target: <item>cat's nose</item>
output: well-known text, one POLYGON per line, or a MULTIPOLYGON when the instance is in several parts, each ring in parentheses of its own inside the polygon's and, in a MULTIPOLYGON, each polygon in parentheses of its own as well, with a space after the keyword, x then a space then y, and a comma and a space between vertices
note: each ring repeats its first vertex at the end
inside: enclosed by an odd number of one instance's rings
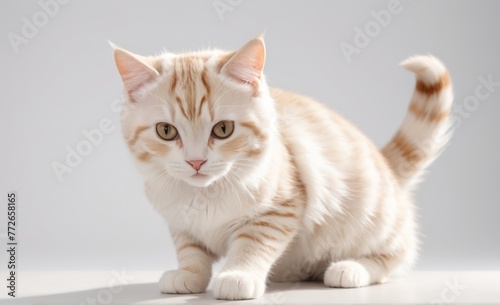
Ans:
POLYGON ((207 160, 193 160, 187 161, 186 159, 186 162, 190 164, 196 171, 200 171, 199 170, 201 167, 207 160))

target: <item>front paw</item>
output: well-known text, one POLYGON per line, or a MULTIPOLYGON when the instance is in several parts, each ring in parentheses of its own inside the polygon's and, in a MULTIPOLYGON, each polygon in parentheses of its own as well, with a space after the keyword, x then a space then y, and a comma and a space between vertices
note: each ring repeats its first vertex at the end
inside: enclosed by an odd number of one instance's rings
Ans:
POLYGON ((253 274, 241 271, 224 271, 216 279, 214 283, 214 295, 216 299, 231 300, 242 300, 258 298, 264 294, 266 286, 266 279, 253 275, 253 274))
POLYGON ((172 270, 164 273, 160 279, 159 284, 162 293, 177 294, 186 294, 206 292, 205 291, 209 283, 210 277, 205 276, 193 273, 189 271, 185 270, 172 270))
POLYGON ((370 285, 370 275, 367 269, 363 265, 358 262, 354 261, 339 261, 341 262, 332 263, 325 273, 324 277, 324 281, 325 285, 330 287, 351 288, 355 288, 370 285))

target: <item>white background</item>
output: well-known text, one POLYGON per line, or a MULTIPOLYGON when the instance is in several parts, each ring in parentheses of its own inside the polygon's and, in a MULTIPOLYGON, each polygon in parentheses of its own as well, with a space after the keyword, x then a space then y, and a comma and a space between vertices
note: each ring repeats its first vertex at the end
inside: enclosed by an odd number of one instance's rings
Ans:
MULTIPOLYGON (((4 1, 0 3, 0 139, 0 196, 6 205, 7 192, 17 191, 19 207, 18 229, 19 251, 18 262, 21 270, 92 269, 171 269, 176 267, 175 255, 165 223, 153 210, 143 194, 142 183, 120 134, 119 117, 114 103, 122 97, 122 85, 114 64, 108 40, 134 52, 146 55, 158 53, 165 49, 175 52, 211 47, 235 49, 264 30, 268 53, 265 71, 270 85, 302 93, 319 99, 355 123, 380 146, 388 141, 403 120, 414 86, 414 76, 397 65, 410 55, 431 53, 441 58, 449 68, 454 82, 457 105, 464 105, 480 84, 479 77, 490 77, 500 82, 500 21, 500 1, 401 1, 402 12, 392 15, 391 20, 349 63, 339 47, 342 42, 353 44, 356 26, 362 29, 375 18, 369 12, 387 9, 388 1, 210 1, 70 1, 58 9, 26 44, 19 44, 17 53, 10 40, 9 33, 21 35, 25 17, 29 20, 43 11, 37 1, 4 1), (102 118, 112 120, 114 128, 71 173, 58 180, 51 167, 52 162, 65 163, 66 146, 74 149, 84 138, 82 131, 98 128, 102 118), (222 13, 214 8, 214 3, 233 3, 232 9, 222 13)), ((487 270, 500 268, 500 245, 498 241, 500 205, 499 86, 488 97, 459 115, 462 120, 449 147, 430 169, 430 173, 415 195, 419 210, 423 244, 417 269, 487 270)), ((0 204, 0 232, 6 232, 6 209, 0 204)), ((1 250, 0 267, 5 269, 6 253, 1 250)))

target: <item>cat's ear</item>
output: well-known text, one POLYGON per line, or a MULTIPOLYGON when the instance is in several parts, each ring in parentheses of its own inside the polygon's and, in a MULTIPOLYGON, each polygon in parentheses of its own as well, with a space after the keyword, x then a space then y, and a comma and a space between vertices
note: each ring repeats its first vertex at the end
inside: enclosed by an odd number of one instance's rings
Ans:
POLYGON ((233 55, 224 65, 220 71, 239 82, 250 84, 253 88, 255 93, 258 90, 261 79, 265 62, 265 45, 262 36, 259 36, 250 41, 233 55))
POLYGON ((114 50, 114 57, 116 65, 122 79, 126 91, 129 95, 140 88, 144 85, 156 79, 159 75, 159 71, 155 67, 155 63, 154 59, 134 54, 111 44, 114 50))

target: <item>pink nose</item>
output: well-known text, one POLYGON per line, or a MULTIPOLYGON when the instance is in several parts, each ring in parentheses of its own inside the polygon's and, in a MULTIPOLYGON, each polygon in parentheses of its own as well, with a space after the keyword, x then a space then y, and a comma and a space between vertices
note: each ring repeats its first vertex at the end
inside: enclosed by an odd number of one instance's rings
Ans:
POLYGON ((186 159, 186 162, 190 164, 196 171, 200 171, 199 170, 201 167, 207 160, 195 160, 187 161, 186 159))

